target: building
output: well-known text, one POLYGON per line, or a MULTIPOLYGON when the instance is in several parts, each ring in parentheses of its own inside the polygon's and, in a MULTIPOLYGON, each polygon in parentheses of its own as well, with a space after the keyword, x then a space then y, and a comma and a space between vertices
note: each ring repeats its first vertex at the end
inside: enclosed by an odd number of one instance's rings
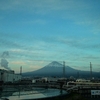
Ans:
POLYGON ((90 80, 82 79, 77 79, 76 82, 90 82, 90 80))
POLYGON ((0 81, 3 81, 4 83, 11 82, 11 83, 21 80, 21 77, 23 77, 19 74, 14 74, 16 73, 12 70, 10 70, 0 69, 0 81))

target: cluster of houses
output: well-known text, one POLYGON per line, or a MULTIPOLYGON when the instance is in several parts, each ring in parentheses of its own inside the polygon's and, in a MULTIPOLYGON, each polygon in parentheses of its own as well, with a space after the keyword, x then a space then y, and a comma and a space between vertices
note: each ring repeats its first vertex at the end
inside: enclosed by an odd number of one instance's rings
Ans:
POLYGON ((21 74, 14 74, 16 73, 12 70, 10 70, 0 69, 0 81, 4 83, 10 82, 13 83, 17 81, 21 80, 21 76, 22 78, 21 74))

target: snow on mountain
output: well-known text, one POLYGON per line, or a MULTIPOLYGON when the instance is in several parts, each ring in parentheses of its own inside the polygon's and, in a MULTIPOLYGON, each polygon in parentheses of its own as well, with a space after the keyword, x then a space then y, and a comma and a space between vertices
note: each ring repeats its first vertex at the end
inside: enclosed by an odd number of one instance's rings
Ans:
POLYGON ((46 67, 63 67, 63 65, 56 61, 54 61, 45 66, 46 67))

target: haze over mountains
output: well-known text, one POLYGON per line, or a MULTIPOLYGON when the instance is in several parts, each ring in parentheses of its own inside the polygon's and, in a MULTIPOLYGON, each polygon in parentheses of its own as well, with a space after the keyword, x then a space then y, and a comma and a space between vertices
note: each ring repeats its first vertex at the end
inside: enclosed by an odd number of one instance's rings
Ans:
MULTIPOLYGON (((50 63, 42 68, 35 71, 34 71, 23 73, 23 76, 50 76, 63 77, 63 64, 58 63, 60 62, 54 61, 50 63)), ((68 77, 73 76, 78 78, 81 77, 88 77, 89 79, 90 75, 90 71, 83 71, 72 68, 69 66, 65 66, 65 76, 68 77)), ((92 72, 92 73, 95 77, 99 77, 100 76, 98 72, 92 72)))

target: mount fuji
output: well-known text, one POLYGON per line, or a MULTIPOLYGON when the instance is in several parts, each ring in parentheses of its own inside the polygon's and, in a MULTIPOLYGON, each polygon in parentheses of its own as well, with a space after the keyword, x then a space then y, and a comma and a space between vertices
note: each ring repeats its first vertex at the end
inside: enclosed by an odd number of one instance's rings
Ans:
MULTIPOLYGON (((31 75, 35 76, 33 75, 38 76, 63 76, 63 65, 56 61, 54 61, 50 63, 42 68, 35 71, 23 73, 23 75, 29 75, 27 76, 31 75)), ((71 74, 75 73, 73 74, 75 74, 79 71, 68 66, 65 66, 65 70, 66 74, 65 72, 66 75, 71 74)))
MULTIPOLYGON (((35 71, 28 72, 21 74, 24 76, 51 76, 62 77, 63 75, 63 64, 60 63, 56 61, 54 61, 50 63, 42 68, 35 71)), ((87 77, 85 78, 90 77, 90 71, 84 71, 78 70, 68 66, 65 66, 65 76, 67 77, 72 76, 77 77, 81 76, 79 77, 87 77)), ((99 73, 95 72, 93 72, 94 77, 95 76, 99 76, 98 77, 100 76, 99 73)))

